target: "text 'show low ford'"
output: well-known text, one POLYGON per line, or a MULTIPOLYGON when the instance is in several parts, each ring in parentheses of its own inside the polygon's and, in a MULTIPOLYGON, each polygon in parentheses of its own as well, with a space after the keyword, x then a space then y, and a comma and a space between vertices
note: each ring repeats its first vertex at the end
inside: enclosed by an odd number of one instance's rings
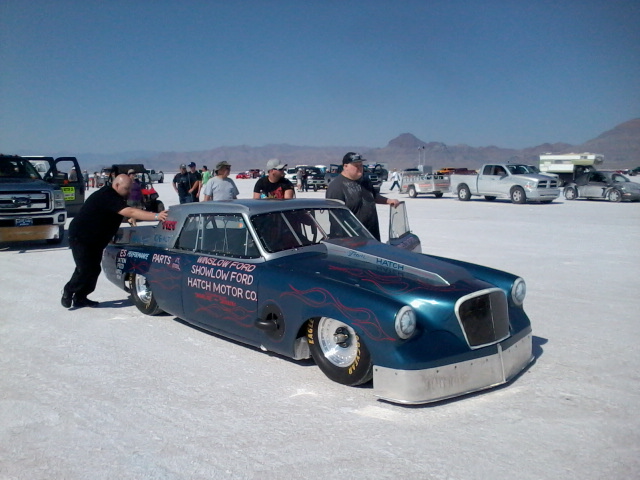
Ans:
POLYGON ((408 229, 404 204, 390 210, 390 245, 377 242, 341 202, 330 200, 293 200, 244 200, 196 203, 170 207, 168 220, 158 225, 121 229, 115 242, 106 248, 102 267, 110 281, 131 293, 135 306, 150 316, 165 311, 203 329, 294 359, 312 358, 328 378, 345 385, 359 385, 373 380, 373 393, 383 400, 406 404, 419 404, 441 400, 503 384, 521 372, 532 361, 532 337, 530 321, 523 308, 525 282, 516 275, 473 264, 419 253, 420 241, 408 229))

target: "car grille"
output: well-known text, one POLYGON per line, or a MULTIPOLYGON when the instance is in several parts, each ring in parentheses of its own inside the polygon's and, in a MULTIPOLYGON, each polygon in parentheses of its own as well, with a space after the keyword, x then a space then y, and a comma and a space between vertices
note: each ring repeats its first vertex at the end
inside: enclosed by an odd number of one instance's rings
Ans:
POLYGON ((18 215, 31 213, 50 212, 52 209, 52 202, 49 192, 43 191, 27 191, 21 192, 4 193, 0 194, 0 215, 14 214, 18 215))
POLYGON ((459 300, 456 306, 456 315, 459 321, 466 339, 471 348, 479 348, 502 340, 509 336, 509 319, 506 295, 501 289, 491 289, 473 293, 459 300))
POLYGON ((558 188, 558 182, 555 180, 542 180, 538 182, 538 188, 558 188))

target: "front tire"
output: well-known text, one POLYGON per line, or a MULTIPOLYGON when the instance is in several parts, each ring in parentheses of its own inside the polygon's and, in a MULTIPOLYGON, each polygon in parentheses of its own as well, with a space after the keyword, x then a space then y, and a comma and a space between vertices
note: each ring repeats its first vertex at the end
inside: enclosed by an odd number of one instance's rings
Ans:
POLYGON ((471 197, 470 189, 469 188, 466 184, 463 184, 458 187, 458 196, 459 200, 464 201, 469 201, 471 197))
POLYGON ((145 276, 138 274, 132 274, 129 282, 129 286, 135 306, 143 313, 147 315, 157 315, 164 312, 158 306, 152 291, 145 276))
POLYGON ((622 201, 622 194, 619 190, 615 189, 613 189, 608 192, 607 197, 608 201, 616 203, 618 203, 622 201))
POLYGON ((373 367, 370 355, 366 347, 352 327, 340 321, 326 317, 318 317, 308 321, 307 337, 311 353, 317 365, 328 378, 338 383, 349 386, 355 386, 365 383, 373 377, 373 367))
POLYGON ((511 201, 515 204, 524 204, 526 201, 526 195, 523 188, 518 186, 513 188, 510 195, 511 199, 511 201))
POLYGON ((566 200, 573 200, 577 199, 578 196, 577 191, 574 187, 566 187, 564 190, 564 196, 566 200))

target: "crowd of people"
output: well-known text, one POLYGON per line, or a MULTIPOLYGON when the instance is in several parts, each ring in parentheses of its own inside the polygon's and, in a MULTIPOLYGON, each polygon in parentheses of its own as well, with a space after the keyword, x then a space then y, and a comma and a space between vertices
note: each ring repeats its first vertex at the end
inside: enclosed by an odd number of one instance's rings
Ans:
MULTIPOLYGON (((61 304, 66 308, 96 307, 99 303, 86 297, 95 290, 101 269, 100 264, 104 248, 114 236, 124 218, 147 221, 166 221, 168 211, 156 212, 145 211, 141 207, 141 186, 135 172, 132 168, 126 174, 122 173, 90 196, 69 226, 69 243, 75 263, 74 272, 62 291, 61 304)), ((380 234, 376 204, 387 204, 397 207, 399 200, 386 198, 376 191, 364 172, 362 155, 349 151, 342 159, 342 173, 331 181, 326 191, 326 198, 342 200, 376 239, 380 240, 380 234)), ((179 173, 174 176, 172 184, 181 204, 200 201, 201 194, 204 201, 234 200, 239 196, 239 190, 230 176, 231 163, 220 161, 211 173, 205 165, 199 173, 196 163, 181 164, 179 173)), ((286 165, 277 159, 271 159, 267 163, 264 175, 257 180, 253 189, 253 198, 294 199, 296 187, 285 177, 286 165)), ((304 178, 300 175, 301 187, 304 178)))

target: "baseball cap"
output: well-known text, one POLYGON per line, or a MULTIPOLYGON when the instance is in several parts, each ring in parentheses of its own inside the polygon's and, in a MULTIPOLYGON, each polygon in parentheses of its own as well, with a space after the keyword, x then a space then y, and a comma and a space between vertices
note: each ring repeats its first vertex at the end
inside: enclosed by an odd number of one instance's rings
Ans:
POLYGON ((134 174, 136 173, 134 169, 129 169, 127 173, 127 174, 131 175, 129 174, 134 174))
POLYGON ((283 164, 276 158, 274 158, 267 161, 267 170, 276 169, 280 170, 286 168, 287 164, 283 164))
POLYGON ((182 168, 186 169, 186 165, 185 164, 181 164, 180 167, 180 169, 184 169, 182 168))
POLYGON ((342 163, 343 165, 356 162, 363 162, 364 158, 360 154, 353 152, 349 152, 343 157, 343 161, 342 163))
POLYGON ((216 172, 226 166, 230 166, 232 165, 225 161, 221 161, 217 163, 215 169, 216 172))
POLYGON ((191 162, 190 164, 189 162, 189 167, 194 167, 196 166, 195 162, 191 162))

